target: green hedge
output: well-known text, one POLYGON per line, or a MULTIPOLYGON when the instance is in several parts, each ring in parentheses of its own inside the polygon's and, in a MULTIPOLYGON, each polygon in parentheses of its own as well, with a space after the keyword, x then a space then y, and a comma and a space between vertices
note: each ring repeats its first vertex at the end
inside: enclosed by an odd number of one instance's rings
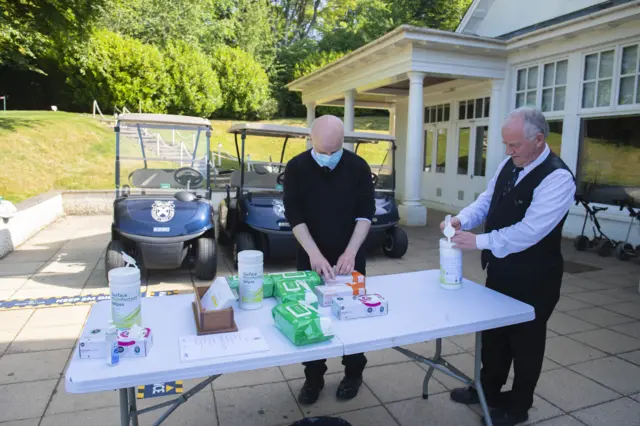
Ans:
POLYGON ((247 53, 239 49, 226 46, 222 46, 214 52, 213 59, 214 69, 219 77, 223 100, 223 105, 216 115, 222 117, 232 117, 244 120, 265 119, 272 117, 277 109, 277 103, 271 96, 268 76, 264 69, 247 53))

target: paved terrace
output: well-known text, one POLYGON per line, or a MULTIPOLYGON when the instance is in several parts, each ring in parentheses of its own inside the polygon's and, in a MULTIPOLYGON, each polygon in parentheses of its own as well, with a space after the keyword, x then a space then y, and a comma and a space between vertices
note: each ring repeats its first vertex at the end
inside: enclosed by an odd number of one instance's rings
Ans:
MULTIPOLYGON (((596 425, 640 425, 640 295, 638 289, 640 266, 637 261, 621 262, 613 258, 603 259, 592 253, 576 253, 570 241, 565 241, 564 252, 568 265, 562 289, 562 297, 550 322, 546 357, 529 423, 551 426, 596 425), (585 264, 595 270, 579 272, 585 264)), ((174 425, 266 426, 287 425, 305 415, 340 415, 355 426, 480 425, 479 410, 451 403, 447 391, 458 384, 437 372, 431 386, 432 395, 427 401, 421 398, 423 368, 392 349, 369 353, 364 385, 358 397, 348 403, 338 403, 334 395, 343 370, 339 358, 329 361, 327 384, 319 401, 311 407, 299 407, 295 397, 304 380, 302 366, 296 365, 223 376, 175 412, 167 424, 174 425)), ((90 305, 0 310, 0 426, 94 425, 119 425, 117 391, 79 395, 66 394, 63 382, 65 369, 90 309, 90 305)), ((17 250, 0 261, 0 300, 39 298, 107 293, 103 257, 109 234, 110 216, 71 216, 63 218, 42 231, 17 250)), ((404 259, 398 261, 377 257, 369 260, 369 276, 438 268, 438 224, 442 214, 430 212, 430 228, 410 230, 410 248, 404 259)), ((444 353, 449 361, 471 376, 473 364, 473 336, 464 335, 444 340, 444 353)), ((188 271, 162 273, 152 272, 144 281, 144 289, 190 291, 191 283, 188 271)), ((485 280, 478 253, 465 256, 465 277, 478 282, 485 280)), ((432 356, 435 344, 428 342, 414 345, 411 349, 425 356, 432 356)), ((231 274, 229 259, 220 257, 219 275, 231 274)), ((149 406, 169 397, 156 397, 139 401, 139 407, 149 406)), ((141 425, 151 424, 155 414, 141 416, 141 425)), ((270 270, 291 270, 292 264, 272 266, 270 270)), ((188 390, 196 381, 188 380, 183 385, 188 390)))

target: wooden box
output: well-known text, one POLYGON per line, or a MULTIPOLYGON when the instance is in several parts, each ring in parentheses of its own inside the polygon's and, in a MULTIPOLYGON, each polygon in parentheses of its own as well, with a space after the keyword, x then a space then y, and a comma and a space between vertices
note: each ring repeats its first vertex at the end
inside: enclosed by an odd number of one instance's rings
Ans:
POLYGON ((233 306, 223 310, 209 311, 203 311, 201 304, 201 299, 207 291, 209 287, 200 287, 193 285, 195 300, 192 304, 198 335, 214 334, 219 333, 234 332, 238 331, 234 318, 233 306))

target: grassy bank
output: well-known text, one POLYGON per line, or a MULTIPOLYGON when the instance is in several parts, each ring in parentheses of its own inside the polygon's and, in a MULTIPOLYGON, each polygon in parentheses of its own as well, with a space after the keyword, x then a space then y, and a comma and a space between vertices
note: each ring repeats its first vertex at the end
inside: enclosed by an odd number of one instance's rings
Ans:
MULTIPOLYGON (((0 113, 0 196, 16 203, 43 192, 56 189, 108 189, 114 187, 115 136, 111 128, 88 115, 46 111, 9 111, 0 113)), ((279 160, 283 139, 265 138, 252 138, 247 145, 247 152, 256 160, 268 160, 270 155, 274 161, 279 160)), ((218 143, 222 144, 222 150, 235 155, 235 145, 232 135, 225 132, 235 122, 220 120, 213 121, 212 150, 216 152, 218 143)), ((387 130, 388 120, 384 117, 357 117, 355 127, 359 130, 383 132, 387 130)), ((368 160, 378 163, 382 160, 382 147, 372 147, 361 151, 368 160)), ((304 150, 304 142, 288 144, 285 160, 304 150)), ((305 125, 305 119, 281 119, 271 123, 301 126, 305 125)), ((162 135, 169 141, 168 135, 162 135)))

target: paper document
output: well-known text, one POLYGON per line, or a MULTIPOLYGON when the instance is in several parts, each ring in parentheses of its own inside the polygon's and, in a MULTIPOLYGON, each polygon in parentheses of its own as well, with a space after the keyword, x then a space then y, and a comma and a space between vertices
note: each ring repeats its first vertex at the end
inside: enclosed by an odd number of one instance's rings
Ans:
POLYGON ((184 336, 179 338, 180 348, 181 362, 239 355, 249 353, 269 351, 269 347, 261 333, 257 328, 249 328, 237 332, 197 336, 184 336))

